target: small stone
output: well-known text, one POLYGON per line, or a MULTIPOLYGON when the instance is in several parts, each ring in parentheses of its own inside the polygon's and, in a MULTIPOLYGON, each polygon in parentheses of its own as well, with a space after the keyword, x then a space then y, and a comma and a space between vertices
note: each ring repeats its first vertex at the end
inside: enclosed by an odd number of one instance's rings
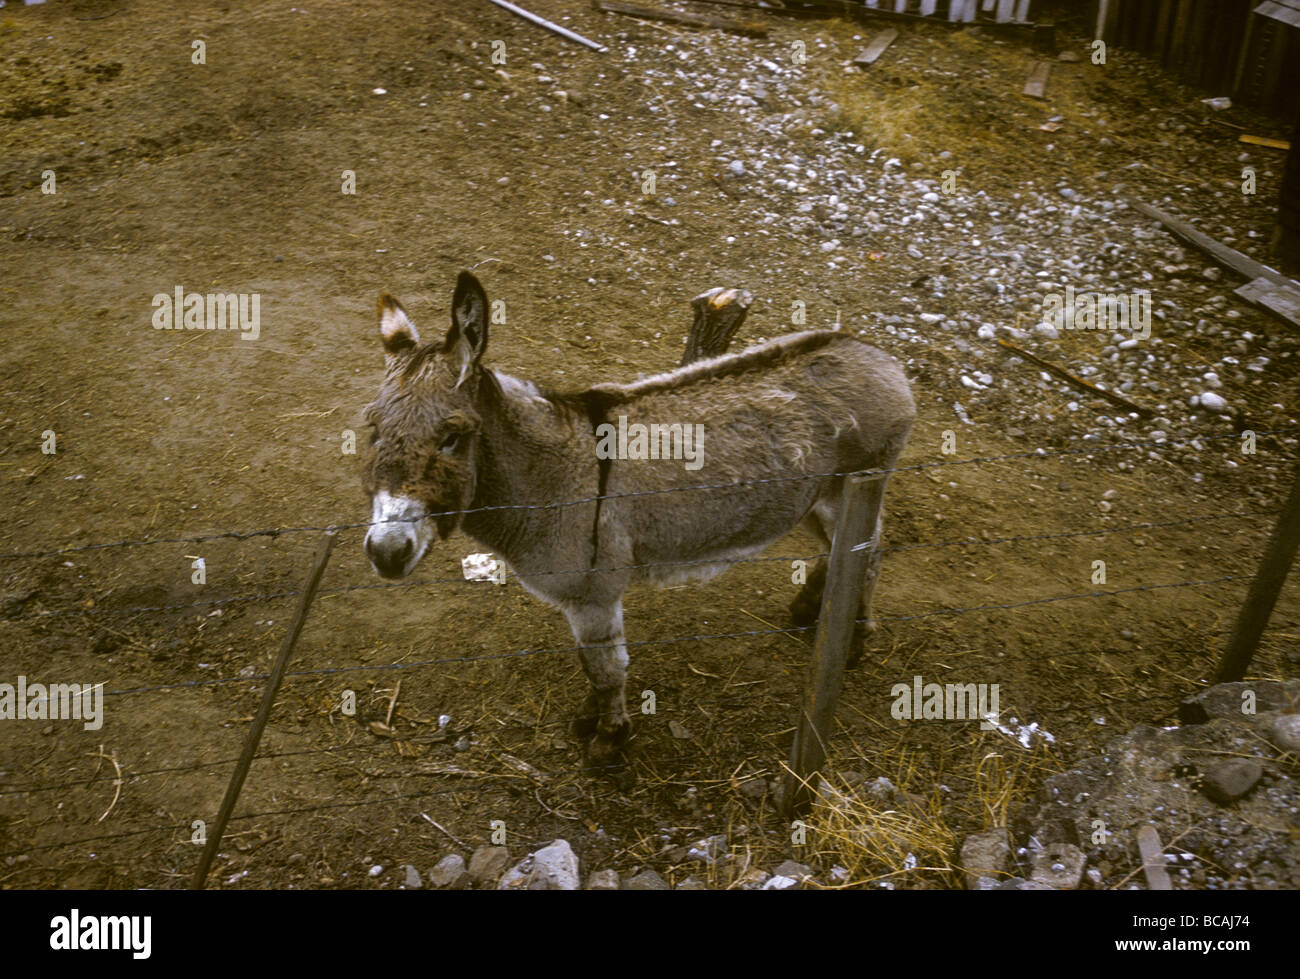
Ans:
POLYGON ((780 875, 773 875, 762 885, 761 890, 781 890, 794 889, 798 887, 799 882, 796 878, 780 875))
POLYGON ((410 865, 404 865, 405 877, 405 888, 409 890, 423 889, 423 880, 418 870, 414 867, 410 865))
POLYGON ((495 883, 505 871, 509 864, 509 853, 505 847, 485 846, 475 850, 471 857, 468 868, 468 873, 471 879, 478 884, 495 883))
POLYGON ((585 886, 585 890, 618 890, 622 887, 618 873, 610 868, 593 872, 588 876, 585 886))
POLYGON ((710 865, 728 853, 727 836, 720 834, 699 840, 690 845, 686 853, 686 859, 702 862, 710 865))
POLYGON ((368 875, 371 877, 377 877, 383 873, 383 866, 379 864, 375 864, 369 868, 368 875))
POLYGON ((684 891, 701 891, 708 890, 707 884, 693 877, 688 877, 677 885, 675 890, 684 891))
POLYGON ((779 876, 789 877, 799 880, 812 876, 813 872, 810 866, 791 860, 786 860, 775 868, 774 875, 779 876))
POLYGON ((743 162, 739 160, 733 160, 728 164, 728 168, 731 174, 738 177, 743 176, 746 172, 745 167, 743 162))
POLYGON ((1272 732, 1275 743, 1285 751, 1295 754, 1300 754, 1300 714, 1281 714, 1273 721, 1272 732))
POLYGON ((1262 768, 1258 761, 1246 758, 1237 758, 1220 762, 1209 769, 1205 774, 1201 787, 1204 794, 1212 800, 1221 804, 1227 804, 1246 795, 1254 786, 1262 776, 1262 768))
POLYGON ((428 874, 430 885, 435 888, 456 889, 463 888, 469 879, 464 859, 458 854, 449 854, 440 860, 428 874))
POLYGON ((1078 847, 1067 843, 1054 843, 1032 853, 1031 881, 1053 889, 1064 890, 1077 889, 1082 878, 1087 858, 1078 847))
POLYGON ((644 870, 623 883, 622 889, 629 890, 670 890, 669 886, 662 876, 652 870, 644 870))
POLYGON ((990 830, 969 835, 962 844, 959 863, 965 872, 968 889, 975 889, 980 877, 996 877, 1006 872, 1011 856, 1011 846, 1006 828, 999 827, 990 830))
POLYGON ((1200 394, 1199 399, 1200 405, 1208 410, 1216 412, 1223 412, 1227 405, 1226 400, 1216 393, 1207 391, 1200 394))
POLYGON ((1070 50, 1063 50, 1058 55, 1058 60, 1065 63, 1077 63, 1081 61, 1081 55, 1077 52, 1070 50))
POLYGON ((1212 281, 1218 281, 1222 276, 1223 273, 1221 268, 1211 266, 1204 269, 1202 274, 1205 279, 1212 281))

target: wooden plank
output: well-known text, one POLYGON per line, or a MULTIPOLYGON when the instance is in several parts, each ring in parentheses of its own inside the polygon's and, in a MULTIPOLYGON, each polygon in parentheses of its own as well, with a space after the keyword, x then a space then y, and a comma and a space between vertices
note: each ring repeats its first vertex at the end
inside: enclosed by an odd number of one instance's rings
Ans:
POLYGON ((1134 209, 1159 221, 1177 237, 1210 255, 1217 263, 1249 279, 1264 278, 1283 286, 1293 287, 1295 283, 1285 275, 1245 255, 1218 242, 1188 224, 1144 203, 1133 203, 1134 209))
POLYGON ((998 0, 996 15, 995 19, 999 23, 1008 23, 1011 19, 1014 0, 998 0))
POLYGON ((1144 417, 1151 417, 1155 413, 1150 409, 1139 405, 1113 391, 1099 387, 1059 366, 1007 341, 998 338, 996 342, 1006 350, 1042 368, 1081 389, 1101 397, 1111 403, 1144 417))
POLYGON ((1151 824, 1145 824, 1139 828, 1137 835, 1138 848, 1143 861, 1143 870, 1150 890, 1173 890, 1172 884, 1166 866, 1164 851, 1156 829, 1151 824))
MULTIPOLYGON (((1024 23, 1028 22, 1030 4, 1030 0, 1017 0, 1016 8, 1014 18, 1015 23, 1024 23)), ((1103 3, 1108 1, 1103 0, 1103 3)))
POLYGON ((898 30, 891 28, 876 34, 864 49, 854 58, 854 63, 861 67, 867 67, 875 63, 878 59, 899 35, 898 30))
POLYGON ((930 16, 934 14, 937 8, 938 0, 921 0, 919 12, 921 16, 930 16))
POLYGON ((1293 329, 1300 329, 1300 285, 1288 286, 1266 278, 1257 278, 1234 290, 1237 295, 1252 305, 1265 311, 1288 323, 1293 329))
POLYGON ((824 762, 860 605, 870 619, 869 597, 864 590, 868 562, 878 556, 878 520, 887 473, 848 476, 845 481, 832 545, 811 662, 781 801, 787 815, 796 816, 810 804, 816 785, 813 777, 824 762))
POLYGON ((767 26, 758 22, 737 21, 711 15, 686 13, 660 8, 654 8, 608 0, 594 0, 593 6, 596 10, 649 20, 659 21, 686 26, 723 30, 755 37, 767 37, 767 26))
POLYGON ((1050 62, 1040 61, 1035 63, 1024 86, 1023 94, 1032 98, 1045 99, 1045 90, 1051 67, 1050 62))
POLYGON ((961 19, 965 4, 965 0, 949 0, 949 7, 948 18, 949 22, 956 22, 961 19))
POLYGON ((1291 145, 1289 141, 1243 134, 1239 138, 1239 142, 1271 148, 1290 151, 1291 145))

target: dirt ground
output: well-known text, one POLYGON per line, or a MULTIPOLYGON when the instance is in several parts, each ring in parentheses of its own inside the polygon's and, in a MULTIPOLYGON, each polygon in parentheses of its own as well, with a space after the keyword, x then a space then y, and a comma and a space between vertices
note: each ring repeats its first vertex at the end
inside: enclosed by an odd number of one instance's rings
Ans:
MULTIPOLYGON (((757 298, 738 343, 787 331, 791 296, 809 298, 809 326, 831 326, 836 308, 914 314, 906 228, 871 244, 880 258, 827 271, 815 244, 794 233, 751 234, 750 199, 728 187, 711 143, 744 144, 745 124, 722 106, 660 105, 637 67, 685 64, 706 36, 602 15, 577 0, 534 0, 533 9, 612 46, 600 56, 499 11, 464 3, 234 2, 194 9, 156 0, 72 0, 0 12, 0 323, 3 330, 0 553, 42 552, 114 541, 364 522, 359 457, 340 450, 382 377, 373 308, 379 290, 395 292, 426 331, 442 330, 456 271, 472 265, 509 317, 491 336, 490 365, 561 388, 675 366, 696 294, 715 284, 745 285, 757 298), (152 329, 152 297, 176 288, 261 295, 261 337, 152 329), (640 196, 641 171, 671 168, 678 220, 640 196), (505 41, 507 63, 491 64, 491 41, 505 41), (192 64, 193 40, 206 42, 206 65, 192 64), (40 192, 45 170, 56 172, 57 194, 40 192), (356 194, 342 194, 343 170, 356 172, 356 194), (57 433, 57 453, 41 453, 45 431, 57 433)), ((846 854, 829 834, 796 847, 767 794, 744 783, 781 774, 804 684, 811 639, 787 633, 792 559, 818 550, 800 533, 704 586, 633 592, 626 602, 632 705, 654 690, 657 713, 638 715, 628 779, 589 778, 566 725, 586 689, 573 653, 504 654, 571 647, 565 621, 516 586, 461 581, 460 557, 481 548, 462 535, 435 547, 407 588, 328 589, 377 585, 353 528, 342 533, 212 877, 212 887, 399 887, 403 863, 421 868, 488 842, 499 819, 513 856, 559 836, 571 841, 586 870, 654 868, 674 882, 702 869, 670 862, 670 848, 719 832, 767 869, 785 857, 852 870, 844 886, 960 887, 941 854, 912 871, 846 854), (357 692, 355 717, 339 710, 345 689, 357 692), (754 632, 740 638, 661 640, 754 632)), ((1277 507, 1288 489, 1285 444, 1265 436, 1257 460, 1242 461, 1234 436, 1152 464, 1127 451, 1020 459, 899 474, 889 492, 885 572, 876 597, 882 628, 843 691, 833 767, 888 778, 928 801, 940 843, 1000 822, 1041 783, 1133 724, 1171 725, 1179 699, 1206 682, 1245 592, 1246 580, 947 615, 926 613, 1252 573, 1272 521, 1256 518, 1047 540, 989 541, 1277 507), (1002 713, 1047 729, 1056 740, 1029 748, 970 723, 910 723, 890 717, 891 686, 912 679, 1000 684, 1002 713), (1093 561, 1107 562, 1106 585, 1092 584, 1093 561)), ((0 742, 0 885, 9 888, 184 887, 197 861, 192 821, 213 820, 293 607, 292 597, 126 612, 297 590, 319 534, 302 532, 0 559, 0 681, 105 683, 105 723, 6 722, 0 742), (206 585, 191 583, 195 555, 205 560, 206 585)), ((1159 133, 1138 112, 1156 101, 1186 119, 1200 94, 1150 79, 1151 68, 1122 60, 1103 79, 1062 69, 1048 109, 1018 95, 1032 53, 1026 41, 910 28, 905 63, 943 67, 845 75, 860 25, 772 18, 766 40, 710 35, 710 49, 785 60, 794 39, 809 39, 808 75, 861 121, 867 105, 945 102, 950 112, 879 145, 936 176, 944 147, 961 159, 972 188, 997 196, 1064 175, 1087 190, 1100 153, 1125 154, 1134 195, 1217 208, 1264 261, 1272 209, 1169 172, 1183 159, 1239 171, 1234 133, 1205 121, 1159 133), (1086 104, 1105 111, 1115 148, 1067 124, 1045 157, 1041 119, 1086 104)), ((995 414, 957 425, 942 348, 920 357, 884 332, 867 338, 910 363, 920 415, 905 464, 1080 447, 1069 413, 1013 436, 995 414), (942 432, 956 427, 958 454, 941 453, 942 432)), ((1251 675, 1295 676, 1300 610, 1294 587, 1284 594, 1251 675)), ((1288 359, 1239 396, 1263 430, 1295 418, 1297 382, 1288 359)), ((1244 306, 1240 326, 1262 335, 1284 329, 1244 306)), ((1227 419, 1206 424, 1205 436, 1233 435, 1227 419)), ((816 125, 790 136, 800 146, 821 139, 816 125)))

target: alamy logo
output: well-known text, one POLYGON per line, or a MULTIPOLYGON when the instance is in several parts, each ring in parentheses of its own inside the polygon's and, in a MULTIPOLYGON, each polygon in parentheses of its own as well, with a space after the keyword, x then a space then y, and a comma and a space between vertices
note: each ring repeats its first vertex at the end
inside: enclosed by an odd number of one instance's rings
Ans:
POLYGON ((93 684, 28 684, 26 675, 19 675, 16 684, 0 683, 0 720, 83 720, 85 730, 99 730, 102 726, 103 683, 93 684))
POLYGON ((260 334, 260 294, 185 293, 182 286, 177 285, 172 296, 161 292, 152 297, 152 306, 156 308, 151 319, 154 329, 179 330, 240 330, 243 340, 257 340, 260 334))
POLYGON ((628 423, 626 415, 619 415, 617 427, 611 423, 602 423, 595 428, 597 440, 596 455, 598 459, 642 460, 649 459, 667 459, 684 460, 684 468, 689 471, 699 470, 703 464, 704 425, 700 424, 655 424, 628 423))
POLYGON ((50 947, 55 950, 131 950, 134 959, 148 959, 151 954, 151 916, 121 916, 93 915, 81 916, 79 909, 73 908, 68 916, 57 916, 51 919, 50 947))
POLYGON ((890 713, 895 719, 910 720, 928 719, 951 720, 970 720, 979 718, 981 730, 993 730, 997 728, 999 711, 999 684, 923 684, 921 676, 914 676, 912 684, 898 683, 891 688, 891 695, 894 699, 890 713))
POLYGON ((1064 293, 1047 293, 1043 301, 1043 322, 1055 327, 1070 330, 1098 330, 1110 332, 1129 329, 1141 340, 1149 339, 1151 327, 1151 293, 1145 289, 1128 294, 1076 293, 1074 286, 1067 286, 1064 293))

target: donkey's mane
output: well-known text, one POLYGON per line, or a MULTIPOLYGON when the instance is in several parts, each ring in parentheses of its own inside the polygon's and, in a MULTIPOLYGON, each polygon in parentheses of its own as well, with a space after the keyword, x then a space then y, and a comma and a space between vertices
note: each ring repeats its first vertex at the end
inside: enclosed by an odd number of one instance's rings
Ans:
POLYGON ((668 390, 678 390, 695 383, 727 377, 732 377, 771 367, 799 356, 821 349, 838 340, 860 341, 850 335, 829 331, 805 331, 784 336, 763 345, 752 347, 738 353, 703 359, 679 368, 626 383, 612 382, 602 383, 577 391, 542 391, 542 396, 554 403, 575 409, 593 418, 600 417, 608 407, 627 403, 644 396, 668 390))

